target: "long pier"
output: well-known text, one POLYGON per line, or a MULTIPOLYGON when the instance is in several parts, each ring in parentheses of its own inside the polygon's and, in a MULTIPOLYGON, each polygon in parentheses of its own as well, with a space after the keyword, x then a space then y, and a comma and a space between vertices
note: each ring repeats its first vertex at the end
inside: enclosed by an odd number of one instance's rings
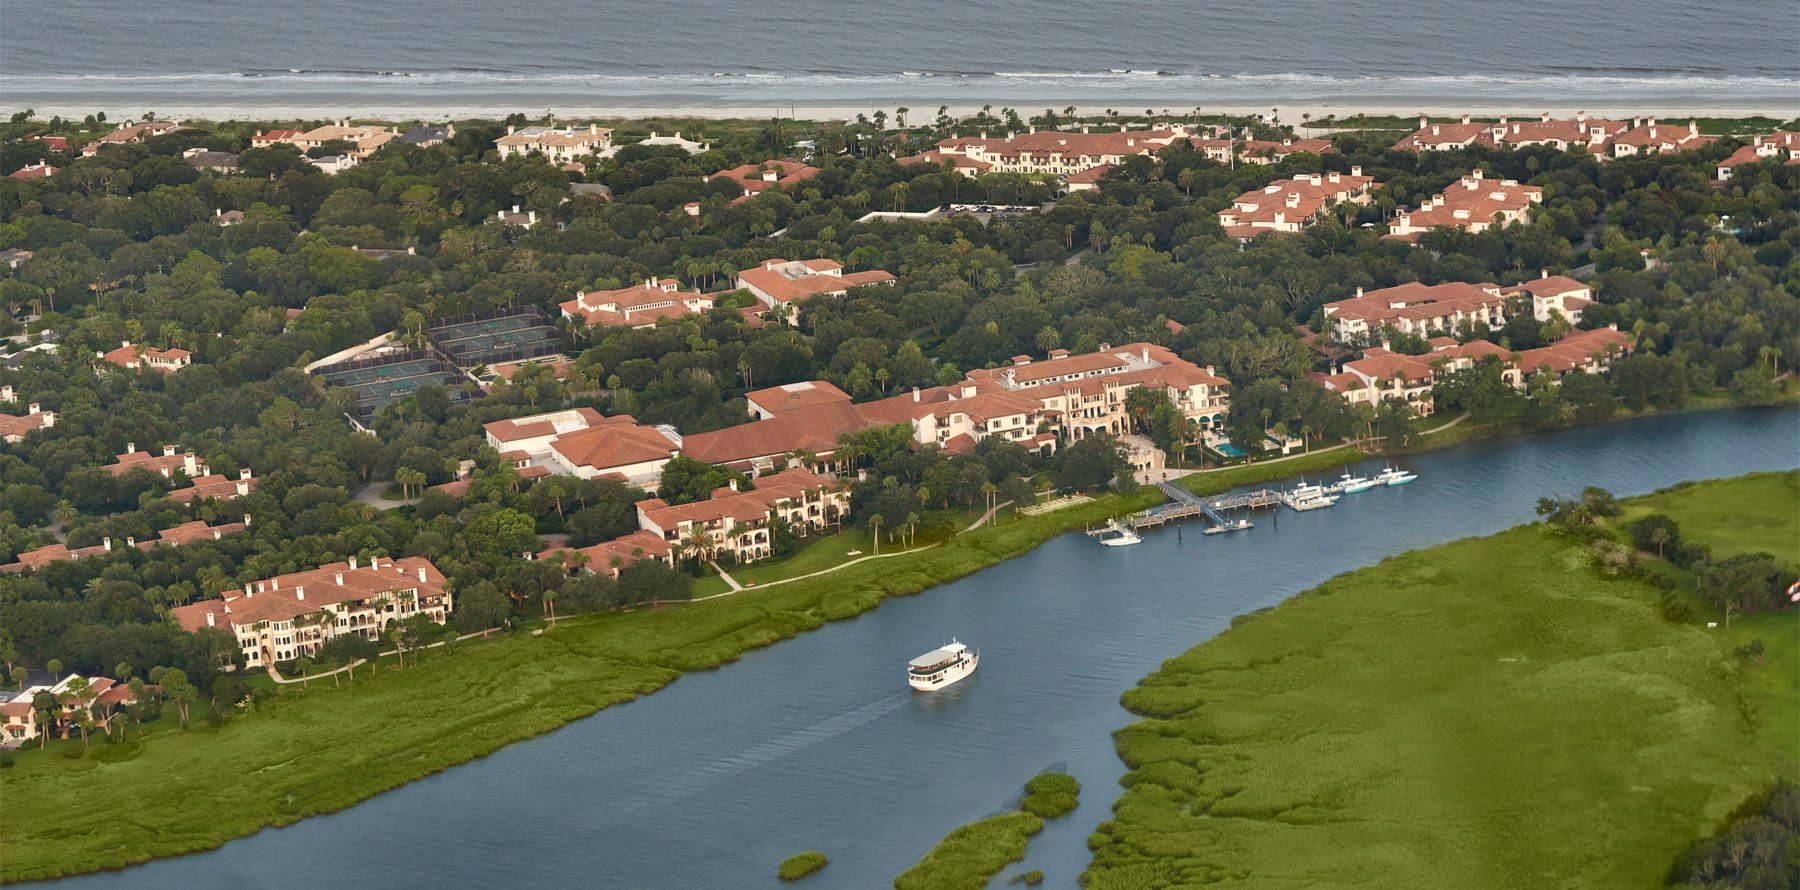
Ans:
POLYGON ((1187 518, 1202 516, 1219 528, 1234 525, 1224 515, 1228 510, 1253 509, 1279 506, 1282 502, 1280 491, 1267 489, 1233 495, 1203 498, 1171 482, 1157 483, 1157 488, 1172 500, 1168 503, 1157 505, 1133 516, 1127 521, 1133 529, 1152 527, 1187 518))

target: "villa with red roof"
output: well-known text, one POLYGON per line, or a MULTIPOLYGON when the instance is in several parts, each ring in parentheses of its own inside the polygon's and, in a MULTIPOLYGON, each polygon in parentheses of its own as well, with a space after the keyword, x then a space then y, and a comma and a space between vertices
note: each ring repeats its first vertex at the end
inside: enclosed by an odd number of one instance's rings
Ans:
POLYGON ((41 159, 35 163, 26 165, 8 174, 10 178, 21 180, 34 180, 54 177, 61 169, 41 159))
POLYGON ((577 408, 494 422, 484 425, 486 440, 529 479, 553 474, 574 476, 584 479, 610 477, 653 493, 659 487, 661 470, 681 449, 683 438, 669 426, 639 426, 630 415, 604 416, 591 408, 577 408))
POLYGON ((1190 141, 1194 148, 1213 160, 1226 165, 1233 162, 1259 164, 1278 163, 1294 153, 1303 152, 1319 155, 1336 152, 1335 146, 1326 138, 1285 139, 1281 141, 1225 139, 1214 138, 1206 139, 1196 138, 1190 141))
POLYGON ((52 683, 32 685, 0 702, 0 717, 5 721, 0 728, 0 747, 17 747, 45 732, 67 739, 76 731, 78 709, 86 711, 95 728, 106 732, 115 709, 136 702, 129 685, 106 677, 71 674, 52 683), (38 695, 46 693, 53 697, 60 705, 50 712, 48 723, 40 724, 35 701, 38 695), (78 680, 84 680, 86 690, 77 702, 74 698, 78 680))
POLYGON ((117 456, 115 462, 105 467, 116 477, 136 469, 142 469, 166 479, 172 479, 178 470, 190 479, 200 478, 212 472, 203 461, 199 460, 193 450, 177 454, 175 445, 165 445, 160 455, 147 451, 136 450, 135 443, 127 443, 127 451, 117 456))
POLYGON ((1062 184, 1066 192, 1073 193, 1097 189, 1098 185, 1113 168, 1111 164, 1102 164, 1090 168, 1082 172, 1066 176, 1062 180, 1062 184))
POLYGON ((1721 182, 1729 181, 1736 166, 1774 160, 1789 164, 1800 164, 1800 132, 1778 131, 1772 134, 1753 136, 1751 144, 1740 147, 1717 165, 1715 179, 1721 182))
MULTIPOLYGON (((195 520, 158 531, 156 539, 140 542, 130 536, 125 537, 123 546, 146 551, 158 546, 180 546, 203 541, 214 541, 246 530, 252 522, 250 514, 245 514, 242 521, 213 525, 200 520, 195 520)), ((55 543, 19 553, 15 562, 0 565, 0 572, 15 573, 31 569, 40 569, 54 562, 103 556, 113 551, 117 543, 113 537, 106 537, 101 544, 85 547, 71 548, 62 543, 55 543)))
POLYGON ((741 203, 772 188, 785 188, 812 178, 819 173, 820 169, 796 160, 768 160, 759 164, 747 164, 734 168, 719 171, 702 179, 708 182, 717 179, 730 180, 739 186, 742 193, 732 203, 741 203))
POLYGON ((129 370, 141 368, 169 373, 192 364, 192 353, 181 348, 161 349, 122 341, 122 346, 111 351, 98 354, 101 360, 129 370))
POLYGON ((798 261, 770 258, 755 268, 737 272, 735 287, 746 289, 766 307, 783 311, 791 317, 795 310, 795 302, 819 295, 842 295, 853 287, 896 283, 895 275, 882 270, 845 273, 839 263, 829 259, 820 258, 798 261))
POLYGON ((673 565, 675 558, 675 545, 656 532, 640 529, 620 537, 583 548, 553 547, 538 553, 536 559, 560 559, 568 569, 578 568, 597 574, 606 574, 616 579, 623 568, 639 561, 652 559, 673 565), (587 559, 584 563, 573 557, 575 553, 587 559))
POLYGON ((660 319, 677 317, 706 311, 714 307, 713 299, 696 291, 682 292, 676 278, 646 279, 640 284, 626 288, 578 293, 575 299, 560 304, 564 317, 580 320, 584 324, 635 328, 653 328, 660 319))
POLYGON ((1543 190, 1539 187, 1523 185, 1512 179, 1489 180, 1478 168, 1416 209, 1398 211, 1386 237, 1397 240, 1415 241, 1424 233, 1440 228, 1457 228, 1477 233, 1492 227, 1501 227, 1528 220, 1529 209, 1542 203, 1543 190))
POLYGON ((640 527, 678 550, 686 547, 690 541, 703 537, 713 558, 728 553, 740 564, 771 555, 770 525, 773 515, 786 520, 797 534, 804 535, 838 525, 849 512, 850 496, 846 486, 829 477, 804 469, 793 468, 757 478, 754 490, 740 491, 734 486, 715 490, 708 500, 674 506, 655 498, 636 503, 640 527))
POLYGON ((252 137, 250 141, 251 146, 255 148, 268 148, 278 144, 293 144, 303 131, 295 129, 271 129, 266 131, 258 130, 252 137))
POLYGON ((1372 190, 1381 186, 1372 177, 1364 176, 1360 167, 1353 167, 1349 175, 1333 172, 1275 181, 1261 189, 1247 192, 1234 200, 1231 206, 1218 212, 1220 224, 1228 235, 1246 241, 1269 232, 1298 232, 1343 203, 1365 205, 1370 202, 1372 190))
POLYGON ((792 383, 758 390, 746 394, 748 410, 752 418, 760 420, 773 418, 779 413, 784 414, 794 410, 835 403, 847 403, 852 400, 850 395, 828 381, 815 380, 792 383))
POLYGON ((1534 319, 1546 323, 1559 314, 1571 323, 1578 323, 1586 306, 1594 301, 1593 291, 1589 285, 1564 275, 1550 275, 1545 270, 1540 278, 1527 281, 1505 291, 1530 297, 1534 319))
POLYGON ((352 556, 348 561, 244 584, 242 591, 230 591, 224 598, 205 600, 171 609, 171 615, 184 631, 194 632, 204 628, 219 628, 232 634, 242 648, 250 668, 259 669, 274 663, 317 654, 326 641, 340 634, 357 634, 374 641, 390 624, 421 614, 437 624, 444 624, 453 607, 451 593, 446 589, 444 576, 430 560, 416 556, 397 560, 378 557, 365 566, 352 556))
POLYGON ((241 468, 235 480, 220 474, 208 473, 192 479, 192 483, 188 486, 170 491, 169 498, 185 503, 214 499, 226 500, 249 495, 261 481, 254 478, 251 468, 241 468))
MULTIPOLYGON (((26 435, 41 429, 49 429, 55 426, 57 416, 54 411, 43 411, 40 404, 34 402, 27 405, 27 413, 22 416, 5 413, 0 413, 0 440, 11 445, 22 441, 26 435)), ((2 385, 0 389, 0 403, 11 403, 15 401, 15 389, 10 385, 2 385)))

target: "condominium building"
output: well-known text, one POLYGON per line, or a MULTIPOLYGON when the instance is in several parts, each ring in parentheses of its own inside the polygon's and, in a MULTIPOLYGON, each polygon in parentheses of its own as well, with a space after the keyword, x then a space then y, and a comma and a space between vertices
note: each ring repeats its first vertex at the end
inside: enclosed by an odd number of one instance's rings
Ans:
POLYGON ((1330 337, 1339 342, 1352 342, 1360 339, 1379 340, 1385 328, 1417 334, 1454 331, 1463 323, 1481 323, 1496 327, 1505 324, 1507 296, 1499 285, 1456 282, 1433 285, 1411 282, 1366 292, 1359 287, 1354 298, 1326 304, 1323 308, 1330 337))
POLYGON ((820 169, 796 160, 784 159, 766 161, 759 164, 747 164, 714 173, 702 179, 708 182, 723 179, 735 183, 742 191, 731 203, 740 203, 773 188, 786 188, 810 179, 819 173, 820 169))
POLYGON ((1372 177, 1362 175, 1361 167, 1353 167, 1349 175, 1333 172, 1274 181, 1261 189, 1247 192, 1235 199, 1231 206, 1218 212, 1220 226, 1232 237, 1248 240, 1269 232, 1298 232, 1343 203, 1365 205, 1370 202, 1372 190, 1381 186, 1372 177))
POLYGON ((1629 122, 1587 118, 1586 112, 1579 112, 1574 119, 1558 120, 1545 113, 1540 118, 1517 120, 1502 116, 1497 122, 1473 122, 1465 114, 1459 123, 1434 123, 1422 116, 1417 130, 1394 144, 1396 149, 1410 151, 1446 150, 1471 146, 1498 147, 1523 147, 1537 145, 1548 145, 1559 150, 1576 148, 1604 156, 1611 141, 1631 127, 1629 122))
POLYGON ((1407 402, 1419 417, 1434 414, 1434 388, 1447 374, 1472 367, 1491 358, 1499 362, 1502 379, 1516 388, 1525 389, 1533 378, 1546 374, 1558 379, 1575 370, 1598 375, 1610 370, 1614 358, 1631 352, 1631 338, 1612 327, 1572 331, 1548 346, 1516 352, 1481 339, 1462 344, 1447 336, 1430 340, 1431 351, 1423 355, 1406 355, 1379 348, 1366 349, 1362 358, 1345 363, 1331 373, 1313 377, 1328 390, 1338 393, 1353 406, 1374 406, 1386 401, 1407 402))
POLYGON ((352 147, 345 153, 359 160, 366 160, 374 151, 399 137, 392 129, 378 126, 352 126, 346 121, 340 120, 331 125, 318 127, 290 137, 289 141, 303 153, 337 142, 349 143, 352 147))
POLYGON ((1684 126, 1661 125, 1653 117, 1642 121, 1634 119, 1632 128, 1615 136, 1609 146, 1610 156, 1614 158, 1677 152, 1696 149, 1711 143, 1714 138, 1701 135, 1696 121, 1691 120, 1684 126))
POLYGON ((1800 164, 1800 132, 1778 131, 1772 134, 1753 136, 1751 144, 1742 146, 1716 165, 1715 179, 1721 182, 1730 181, 1735 168, 1741 165, 1773 160, 1788 164, 1800 164))
POLYGON ((484 431, 488 442, 526 476, 567 475, 585 479, 611 478, 651 492, 659 487, 661 470, 680 450, 683 438, 667 424, 654 427, 640 426, 628 414, 607 417, 588 407, 546 413, 485 424, 484 431))
POLYGON ((427 559, 415 556, 397 560, 378 557, 361 566, 354 556, 347 561, 249 583, 219 599, 206 600, 172 609, 171 614, 183 629, 192 633, 203 628, 221 628, 236 637, 250 667, 259 669, 269 664, 317 654, 333 636, 355 633, 372 640, 379 638, 389 625, 421 614, 442 625, 454 607, 442 573, 427 559))
POLYGON ((1543 191, 1540 187, 1523 185, 1512 179, 1490 179, 1478 168, 1416 209, 1398 211, 1386 237, 1398 240, 1415 241, 1426 232, 1441 228, 1456 228, 1478 233, 1493 227, 1503 228, 1511 223, 1527 221, 1529 209, 1542 203, 1543 191))
POLYGON ((1188 139, 1193 135, 1185 126, 1147 130, 1096 132, 1086 125, 1077 131, 1031 129, 1023 134, 1008 133, 1005 138, 991 138, 985 133, 978 137, 958 137, 943 140, 931 151, 912 159, 916 162, 953 164, 958 171, 972 178, 988 172, 1017 173, 1063 177, 1074 175, 1102 165, 1116 165, 1133 156, 1150 156, 1179 139, 1188 139))
POLYGON ((728 554, 739 564, 769 556, 771 552, 770 528, 773 516, 785 520, 797 534, 804 535, 838 525, 849 512, 850 496, 846 487, 835 479, 804 469, 788 469, 755 479, 753 491, 739 491, 736 485, 714 491, 708 500, 674 506, 654 498, 637 503, 640 528, 656 535, 676 549, 683 551, 703 541, 708 557, 728 554))
POLYGON ((136 449, 135 443, 128 442, 126 452, 116 456, 115 462, 105 467, 116 477, 136 469, 142 469, 166 479, 172 479, 178 470, 191 480, 210 474, 210 468, 191 451, 177 453, 175 445, 165 445, 160 454, 136 449))

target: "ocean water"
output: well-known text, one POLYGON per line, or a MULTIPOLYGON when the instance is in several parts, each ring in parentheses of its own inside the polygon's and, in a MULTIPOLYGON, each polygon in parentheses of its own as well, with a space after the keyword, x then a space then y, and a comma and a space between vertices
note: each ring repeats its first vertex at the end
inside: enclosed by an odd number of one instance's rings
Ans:
POLYGON ((366 106, 625 107, 913 104, 915 121, 933 116, 937 104, 1017 103, 1022 110, 1064 104, 1181 111, 1204 105, 1254 107, 1264 102, 1373 107, 1542 101, 1783 109, 1800 105, 1800 1, 1720 0, 1701 8, 1675 0, 1548 0, 1401 2, 1298 0, 1276 3, 1031 0, 919 0, 909 3, 828 3, 817 0, 696 0, 679 4, 641 0, 547 4, 515 0, 449 4, 430 0, 169 0, 66 0, 50 6, 0 0, 0 107, 111 104, 118 115, 152 106, 366 106))

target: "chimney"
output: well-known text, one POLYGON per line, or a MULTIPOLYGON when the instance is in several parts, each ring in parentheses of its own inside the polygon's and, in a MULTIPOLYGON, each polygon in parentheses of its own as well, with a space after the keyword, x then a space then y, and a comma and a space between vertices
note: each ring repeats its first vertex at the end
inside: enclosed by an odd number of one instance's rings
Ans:
POLYGON ((1428 116, 1421 115, 1419 119, 1419 129, 1424 130, 1429 124, 1428 116))
POLYGON ((1147 345, 1142 348, 1141 353, 1142 360, 1147 363, 1150 359, 1149 349, 1147 345))
POLYGON ((1210 364, 1204 367, 1205 372, 1210 376, 1217 376, 1215 366, 1210 364))
POLYGON ((1432 125, 1430 128, 1432 136, 1436 136, 1440 135, 1440 128, 1436 125, 1432 125))
POLYGON ((212 627, 216 626, 216 621, 214 613, 209 610, 206 614, 206 622, 208 627, 212 627))
POLYGON ((917 403, 921 401, 921 396, 919 387, 915 386, 912 389, 912 397, 914 402, 917 403))
POLYGON ((131 536, 127 536, 126 540, 129 547, 130 546, 135 547, 136 544, 135 537, 131 536))
POLYGON ((515 133, 516 129, 515 125, 507 125, 507 134, 512 135, 515 133))
POLYGON ((416 255, 416 250, 415 246, 410 245, 406 248, 406 252, 408 256, 416 255))
POLYGON ((419 582, 423 583, 427 582, 427 574, 426 569, 422 566, 417 567, 417 577, 419 582))
POLYGON ((1548 274, 1547 269, 1541 267, 1540 272, 1540 278, 1549 278, 1548 274))
POLYGON ((249 493, 249 486, 247 481, 243 480, 239 480, 235 486, 236 494, 243 497, 249 493))
POLYGON ((304 599, 304 585, 295 588, 295 596, 296 600, 303 601, 304 599))
POLYGON ((40 404, 35 402, 28 405, 28 414, 33 415, 41 413, 41 408, 40 404))
POLYGON ((1364 288, 1360 286, 1357 286, 1355 295, 1358 299, 1364 295, 1364 288))
POLYGON ((243 514, 243 524, 248 528, 252 523, 252 518, 251 514, 243 514))
POLYGON ((729 482, 729 489, 734 492, 739 491, 739 484, 736 478, 732 478, 729 482))
POLYGON ((136 453, 135 443, 133 442, 127 442, 127 454, 136 453))
POLYGON ((171 444, 166 444, 163 449, 163 456, 174 456, 175 452, 175 446, 171 444))
POLYGON ((1520 124, 1514 122, 1511 126, 1511 132, 1515 135, 1519 134, 1520 130, 1520 124))
POLYGON ((344 582, 344 576, 342 572, 337 572, 335 575, 335 579, 334 583, 341 587, 344 582))
POLYGON ((250 480, 252 477, 252 471, 248 468, 241 468, 239 478, 241 480, 250 480))
POLYGON ((110 537, 105 538, 103 543, 105 551, 110 552, 113 548, 113 538, 110 537))
POLYGON ((1657 122, 1655 116, 1651 116, 1646 118, 1646 125, 1653 127, 1656 126, 1657 122))
POLYGON ((184 472, 191 477, 199 475, 198 470, 198 465, 196 457, 191 451, 183 455, 183 464, 184 472))
POLYGON ((1689 132, 1690 136, 1698 136, 1698 129, 1697 120, 1692 120, 1691 118, 1689 125, 1689 132))
POLYGON ((348 558, 348 565, 351 570, 356 570, 358 567, 358 560, 357 556, 353 555, 348 558))
POLYGON ((1356 177, 1362 177, 1362 168, 1358 165, 1354 165, 1351 170, 1351 176, 1356 177))
POLYGON ((221 217, 223 212, 222 208, 215 208, 215 217, 221 217))
POLYGON ((1466 124, 1470 123, 1470 115, 1466 113, 1461 116, 1461 123, 1466 124))
POLYGON ((1541 121, 1547 123, 1551 121, 1551 115, 1548 111, 1541 114, 1541 121))

